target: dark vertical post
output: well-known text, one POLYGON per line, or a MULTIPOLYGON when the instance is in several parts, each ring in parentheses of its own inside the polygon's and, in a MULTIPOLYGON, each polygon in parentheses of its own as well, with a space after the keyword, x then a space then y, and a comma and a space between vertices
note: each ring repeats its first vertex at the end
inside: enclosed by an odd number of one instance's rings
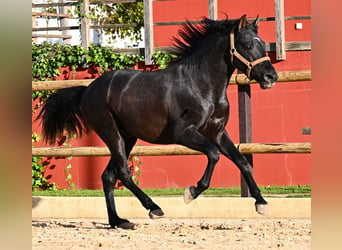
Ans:
MULTIPOLYGON (((252 136, 251 113, 251 88, 249 84, 242 85, 238 85, 238 89, 239 117, 239 125, 240 143, 247 143, 252 142, 252 136)), ((241 194, 242 197, 249 197, 251 196, 246 182, 243 176, 241 174, 240 178, 241 194)), ((253 158, 251 154, 245 154, 245 156, 251 166, 253 167, 253 158)))

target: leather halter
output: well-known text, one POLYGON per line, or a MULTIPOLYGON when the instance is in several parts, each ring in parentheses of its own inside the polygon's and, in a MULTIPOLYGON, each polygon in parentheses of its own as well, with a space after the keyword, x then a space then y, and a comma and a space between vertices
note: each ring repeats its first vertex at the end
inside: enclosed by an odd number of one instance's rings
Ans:
POLYGON ((231 61, 232 65, 234 65, 233 62, 234 56, 240 60, 241 62, 247 66, 246 75, 250 80, 250 74, 253 67, 258 64, 265 61, 270 61, 270 58, 267 56, 265 56, 251 62, 249 61, 245 58, 236 50, 234 40, 234 30, 233 28, 230 34, 230 47, 231 61))

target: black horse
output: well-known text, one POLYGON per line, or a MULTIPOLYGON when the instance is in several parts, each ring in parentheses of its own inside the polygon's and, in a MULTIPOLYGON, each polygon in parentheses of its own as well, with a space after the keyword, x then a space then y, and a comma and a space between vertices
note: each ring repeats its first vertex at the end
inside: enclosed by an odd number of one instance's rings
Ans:
POLYGON ((187 22, 179 32, 180 40, 174 37, 178 59, 170 64, 166 69, 152 72, 129 70, 117 70, 108 72, 97 78, 87 87, 82 86, 63 89, 58 91, 49 97, 38 118, 42 118, 44 140, 51 144, 56 143, 56 138, 61 136, 65 130, 81 136, 83 131, 94 130, 107 145, 111 153, 111 158, 102 175, 102 179, 110 227, 132 228, 134 224, 119 217, 116 211, 114 199, 114 186, 118 178, 135 195, 149 212, 150 218, 158 218, 165 214, 133 181, 127 163, 127 159, 138 138, 152 143, 165 144, 177 143, 204 153, 209 160, 202 178, 198 181, 197 186, 191 186, 184 192, 184 200, 187 204, 209 187, 212 174, 221 153, 235 163, 246 180, 251 194, 255 199, 256 211, 263 215, 266 211, 267 205, 251 173, 251 167, 243 155, 237 150, 225 129, 229 115, 229 105, 226 93, 230 77, 236 68, 245 73, 250 79, 254 79, 260 83, 261 88, 266 89, 273 86, 278 77, 276 72, 265 52, 265 44, 257 34, 258 24, 258 17, 250 24, 244 15, 240 19, 215 21, 205 18, 197 26, 187 22))

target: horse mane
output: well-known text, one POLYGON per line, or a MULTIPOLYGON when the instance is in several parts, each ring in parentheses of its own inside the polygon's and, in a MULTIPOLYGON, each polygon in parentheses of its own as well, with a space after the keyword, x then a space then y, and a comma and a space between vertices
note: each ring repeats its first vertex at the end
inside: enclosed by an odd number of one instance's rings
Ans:
POLYGON ((229 20, 227 18, 223 20, 212 20, 208 18, 203 17, 200 23, 191 23, 188 19, 184 25, 178 32, 178 36, 181 38, 173 37, 172 39, 174 44, 174 48, 172 51, 173 54, 177 55, 177 58, 175 62, 180 60, 194 53, 201 45, 201 41, 215 33, 218 33, 225 36, 228 36, 231 29, 238 24, 239 19, 229 20))

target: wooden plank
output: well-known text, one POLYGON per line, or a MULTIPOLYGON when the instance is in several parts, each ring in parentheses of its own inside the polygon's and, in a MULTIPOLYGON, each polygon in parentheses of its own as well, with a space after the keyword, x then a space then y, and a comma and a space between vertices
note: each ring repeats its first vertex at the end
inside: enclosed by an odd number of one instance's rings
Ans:
MULTIPOLYGON (((68 12, 68 8, 64 6, 59 6, 58 9, 59 13, 62 13, 59 15, 66 15, 68 17, 67 12, 68 12)), ((61 27, 65 27, 68 26, 68 22, 69 22, 68 18, 64 18, 63 17, 60 21, 60 25, 61 27)), ((71 40, 72 36, 68 37, 70 38, 65 38, 63 41, 64 44, 71 44, 71 40)), ((70 35, 70 31, 68 30, 63 30, 62 33, 62 35, 68 36, 70 35)), ((64 3, 67 1, 65 0, 58 0, 58 3, 64 3)))
POLYGON ((80 26, 67 26, 65 27, 46 27, 32 28, 32 31, 54 31, 71 30, 79 30, 80 28, 80 26))
MULTIPOLYGON (((278 74, 278 78, 277 82, 290 82, 307 81, 311 81, 311 70, 304 70, 300 71, 287 71, 277 72, 278 74)), ((247 76, 243 74, 233 74, 228 83, 232 85, 237 84, 241 85, 250 84, 255 84, 258 82, 254 80, 251 81, 245 77, 247 76)))
POLYGON ((275 0, 275 8, 276 36, 276 59, 279 60, 286 60, 285 40, 285 28, 284 9, 284 0, 275 0))
POLYGON ((300 42, 287 42, 285 43, 285 47, 286 51, 298 51, 311 50, 311 41, 304 41, 300 42))
POLYGON ((32 16, 45 16, 49 17, 64 18, 69 18, 70 16, 66 14, 54 13, 46 13, 32 12, 32 16))
MULTIPOLYGON (((296 42, 296 41, 294 42, 285 42, 285 50, 288 51, 310 51, 311 49, 311 41, 300 41, 296 42)), ((276 43, 266 43, 266 44, 265 48, 267 52, 272 52, 276 51, 276 43)))
POLYGON ((132 27, 136 27, 140 24, 136 23, 133 23, 129 24, 109 24, 93 25, 88 26, 92 29, 110 28, 123 28, 132 27))
POLYGON ((71 39, 72 37, 71 35, 67 35, 51 34, 42 34, 32 33, 32 38, 39 38, 37 37, 44 38, 56 38, 71 39))
MULTIPOLYGON (((285 45, 286 51, 310 51, 311 49, 311 41, 295 41, 293 42, 286 42, 285 45)), ((276 50, 276 43, 266 43, 265 48, 267 52, 275 52, 276 50)), ((157 47, 156 46, 155 51, 163 51, 171 53, 174 48, 175 47, 170 46, 168 47, 157 47)))
POLYGON ((138 48, 134 47, 136 48, 125 48, 113 49, 113 53, 123 54, 127 54, 136 55, 144 56, 145 50, 144 48, 138 48))
MULTIPOLYGON (((36 28, 37 25, 37 21, 36 16, 32 15, 32 28, 36 28)), ((33 43, 37 43, 38 39, 37 41, 37 37, 34 37, 32 33, 32 39, 33 37, 32 41, 33 43)))
POLYGON ((144 0, 91 0, 90 3, 93 4, 104 3, 108 4, 113 3, 132 3, 141 2, 144 0))
MULTIPOLYGON (((285 47, 286 51, 310 51, 311 49, 311 41, 295 41, 291 42, 287 42, 285 43, 285 47)), ((267 52, 275 52, 276 50, 276 43, 266 43, 265 48, 267 52)), ((167 52, 172 53, 172 49, 175 47, 170 46, 168 47, 157 47, 156 46, 155 51, 163 51, 167 52)))
POLYGON ((33 3, 32 1, 32 8, 47 8, 51 7, 66 6, 74 6, 78 3, 76 1, 74 2, 58 3, 57 2, 53 3, 33 3))
POLYGON ((81 25, 80 23, 81 29, 81 46, 87 50, 90 45, 90 37, 89 22, 89 18, 86 17, 89 15, 89 0, 83 0, 82 4, 81 5, 81 16, 83 16, 81 19, 81 25))
MULTIPOLYGON (((139 25, 135 23, 131 23, 133 24, 112 24, 94 25, 88 25, 89 29, 93 29, 108 28, 114 28, 131 27, 135 27, 139 25)), ((32 31, 45 31, 64 30, 76 30, 80 29, 80 26, 67 26, 63 27, 46 27, 36 28, 32 28, 32 31)))
MULTIPOLYGON (((63 3, 42 3, 32 3, 32 8, 39 8, 44 7, 42 8, 49 7, 68 6, 74 6, 78 3, 77 2, 76 0, 71 2, 71 1, 63 3)), ((91 4, 104 3, 130 3, 141 2, 144 0, 92 0, 88 2, 91 4)))
POLYGON ((285 20, 310 20, 311 18, 311 16, 287 16, 286 15, 285 20))
MULTIPOLYGON (((234 144, 242 154, 268 154, 273 153, 290 154, 294 153, 307 154, 311 153, 311 143, 245 143, 241 144, 234 144)), ((110 150, 106 147, 32 147, 32 156, 43 157, 65 157, 72 156, 77 157, 110 156, 110 150)), ((157 145, 155 146, 135 146, 130 154, 133 156, 158 156, 181 155, 201 155, 202 153, 180 145, 157 145)))
POLYGON ((182 25, 188 23, 195 24, 199 24, 203 22, 199 20, 189 20, 187 21, 177 21, 161 22, 156 22, 155 21, 154 26, 163 26, 178 25, 182 25))
POLYGON ((208 17, 211 19, 216 20, 218 16, 217 15, 218 11, 217 13, 217 0, 208 0, 208 17))
MULTIPOLYGON (((311 18, 311 16, 285 16, 284 19, 287 20, 310 20, 311 18)), ((275 17, 261 17, 260 16, 259 21, 275 21, 275 17)), ((255 19, 253 18, 248 18, 248 21, 252 21, 255 19)))
MULTIPOLYGON (((169 21, 167 22, 157 22, 153 24, 156 26, 160 26, 177 25, 182 25, 186 23, 185 21, 169 21)), ((311 16, 287 16, 283 18, 286 20, 310 20, 311 18, 311 16)), ((259 17, 259 21, 263 22, 264 21, 275 21, 275 17, 259 17)), ((195 24, 201 23, 201 21, 199 20, 189 20, 190 23, 195 24)), ((246 19, 250 22, 255 20, 254 16, 253 18, 248 18, 246 19)))
POLYGON ((153 21, 153 9, 152 0, 144 0, 144 25, 145 45, 145 65, 149 65, 153 64, 152 57, 154 49, 153 50, 154 44, 153 21))
POLYGON ((32 82, 32 91, 41 91, 43 90, 48 91, 61 89, 70 87, 79 86, 87 86, 95 79, 89 79, 85 80, 68 80, 48 81, 42 81, 32 82))
MULTIPOLYGON (((87 86, 95 79, 85 79, 81 80, 68 80, 46 81, 36 81, 32 82, 32 91, 53 90, 76 86, 87 86)), ((290 71, 278 72, 279 77, 277 82, 288 82, 307 81, 311 81, 311 70, 305 70, 303 71, 290 71)), ((233 74, 229 82, 232 85, 237 84, 241 85, 248 84, 254 84, 258 83, 254 80, 249 82, 244 74, 233 74)))

